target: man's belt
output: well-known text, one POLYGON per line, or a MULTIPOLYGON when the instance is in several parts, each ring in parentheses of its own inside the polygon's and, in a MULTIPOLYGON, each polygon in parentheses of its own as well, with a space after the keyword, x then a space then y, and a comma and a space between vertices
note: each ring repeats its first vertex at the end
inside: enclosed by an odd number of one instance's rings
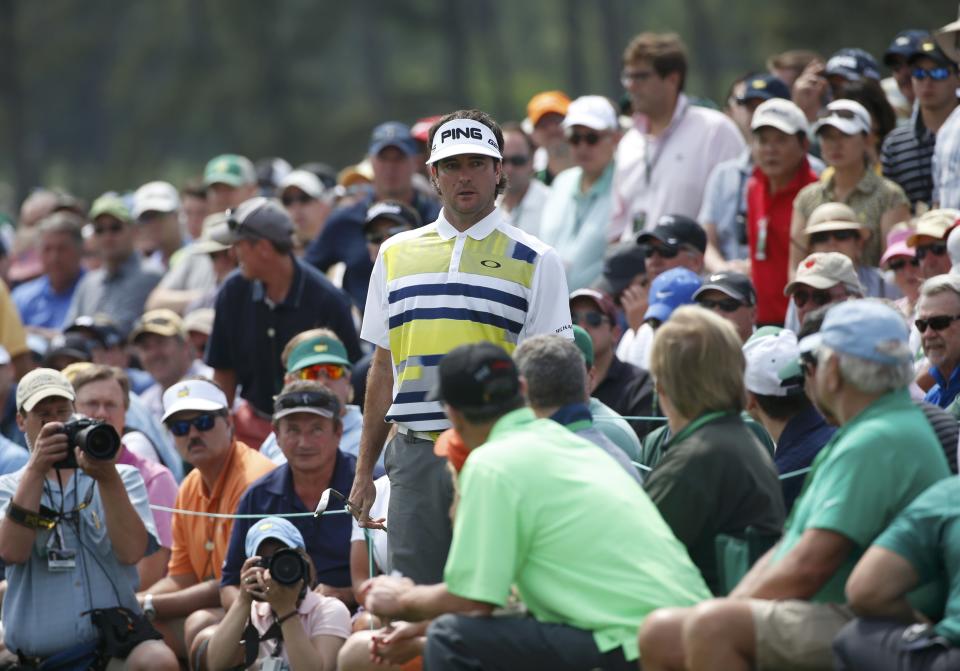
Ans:
POLYGON ((402 425, 398 425, 398 433, 414 438, 430 442, 436 442, 439 436, 443 432, 439 431, 428 432, 412 430, 402 425))

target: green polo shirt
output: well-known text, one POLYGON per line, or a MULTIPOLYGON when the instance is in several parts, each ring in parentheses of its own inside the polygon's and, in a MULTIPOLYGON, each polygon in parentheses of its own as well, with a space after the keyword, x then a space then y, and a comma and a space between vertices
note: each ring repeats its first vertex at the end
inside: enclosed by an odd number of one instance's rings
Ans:
POLYGON ((472 452, 459 477, 460 496, 444 578, 448 591, 461 597, 503 606, 514 584, 531 614, 541 622, 564 624, 593 632, 598 649, 603 653, 621 646, 628 660, 638 659, 637 632, 648 612, 667 606, 691 606, 711 596, 699 573, 650 500, 615 460, 596 458, 599 448, 550 420, 536 419, 530 409, 520 409, 503 416, 494 426, 486 443, 472 452))
POLYGON ((811 601, 845 603, 844 587, 851 571, 866 549, 902 510, 929 486, 950 475, 943 451, 923 412, 912 402, 906 389, 886 393, 840 428, 815 459, 802 491, 787 522, 782 542, 778 546, 772 561, 778 561, 795 546, 807 529, 825 529, 841 534, 853 541, 855 547, 839 569, 813 597, 811 601))
MULTIPOLYGON (((645 466, 652 470, 661 461, 665 449, 671 438, 669 425, 665 424, 652 431, 644 437, 639 461, 645 466)), ((762 424, 753 419, 747 412, 743 411, 740 416, 746 426, 764 447, 769 455, 773 457, 775 450, 775 443, 762 424)))

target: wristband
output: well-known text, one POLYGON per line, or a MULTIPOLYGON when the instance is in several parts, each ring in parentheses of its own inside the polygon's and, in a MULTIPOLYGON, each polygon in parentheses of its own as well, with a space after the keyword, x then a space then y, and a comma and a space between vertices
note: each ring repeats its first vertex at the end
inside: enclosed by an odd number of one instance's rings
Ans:
POLYGON ((6 513, 7 518, 21 526, 34 530, 48 530, 54 528, 56 524, 56 519, 46 516, 41 512, 31 511, 22 507, 11 501, 8 506, 6 513))

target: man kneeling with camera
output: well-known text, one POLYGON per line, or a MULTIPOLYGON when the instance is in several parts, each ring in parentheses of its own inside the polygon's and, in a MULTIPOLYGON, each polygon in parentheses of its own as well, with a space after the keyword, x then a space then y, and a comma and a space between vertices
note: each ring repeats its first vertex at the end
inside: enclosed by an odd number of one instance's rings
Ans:
POLYGON ((267 517, 253 524, 246 534, 244 546, 246 558, 241 570, 241 587, 239 595, 209 641, 205 657, 207 666, 211 671, 249 667, 259 660, 261 670, 278 671, 332 670, 336 668, 337 654, 351 630, 349 610, 338 598, 321 595, 311 589, 316 582, 314 569, 305 549, 303 536, 293 524, 282 518, 267 517))
POLYGON ((126 668, 131 669, 178 669, 177 660, 140 613, 135 594, 138 580, 136 562, 159 547, 144 483, 136 468, 114 464, 121 439, 109 425, 74 415, 74 390, 65 377, 53 369, 37 369, 24 376, 16 390, 17 420, 31 450, 27 466, 0 479, 0 556, 7 565, 7 591, 3 606, 4 641, 7 648, 19 656, 19 668, 84 669, 126 668))

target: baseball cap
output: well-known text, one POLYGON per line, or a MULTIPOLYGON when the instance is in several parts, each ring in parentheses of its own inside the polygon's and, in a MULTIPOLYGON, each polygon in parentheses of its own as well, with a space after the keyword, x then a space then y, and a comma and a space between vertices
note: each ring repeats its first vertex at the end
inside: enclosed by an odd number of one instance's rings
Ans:
POLYGON ((634 241, 630 240, 616 244, 608 249, 604 257, 601 277, 595 287, 611 296, 618 296, 630 283, 636 275, 645 273, 645 258, 644 249, 634 241))
POLYGON ((819 119, 814 125, 812 131, 814 135, 818 134, 823 127, 830 126, 847 135, 855 135, 861 133, 870 133, 872 126, 870 114, 860 103, 847 99, 839 99, 828 104, 826 108, 821 114, 819 119))
POLYGON ((186 333, 181 316, 169 309, 162 308, 149 311, 143 314, 141 318, 137 320, 129 336, 129 342, 135 344, 139 337, 148 333, 166 337, 185 337, 186 333))
POLYGON ((456 408, 482 408, 501 405, 517 400, 520 396, 519 375, 513 359, 500 347, 488 342, 480 342, 456 347, 442 358, 438 367, 438 381, 426 398, 430 401, 442 401, 456 408))
POLYGON ((210 254, 230 249, 230 245, 218 241, 218 239, 228 239, 230 235, 227 220, 227 212, 216 212, 205 217, 203 223, 200 238, 188 247, 190 254, 210 254))
POLYGON ((305 340, 297 345, 291 352, 287 360, 287 372, 292 372, 312 365, 324 363, 331 363, 344 366, 349 369, 352 367, 343 344, 338 339, 323 335, 305 340))
POLYGON ((915 257, 915 250, 907 245, 907 239, 911 233, 908 228, 891 230, 887 237, 887 243, 886 248, 880 260, 879 266, 883 268, 890 259, 899 256, 905 256, 911 258, 915 257))
POLYGON ((233 244, 243 238, 262 238, 279 243, 290 242, 294 229, 292 221, 280 202, 274 199, 257 196, 242 202, 236 209, 227 211, 227 224, 225 228, 219 226, 211 232, 212 239, 223 244, 233 244))
POLYGON ((549 113, 555 113, 565 117, 572 100, 566 94, 561 91, 554 90, 538 93, 531 98, 527 105, 527 116, 535 127, 543 116, 549 113))
POLYGON ((655 238, 667 246, 676 247, 682 244, 687 244, 693 246, 701 252, 705 252, 707 243, 705 231, 696 221, 683 215, 673 214, 660 216, 655 227, 650 231, 640 233, 637 237, 637 243, 642 245, 655 238))
POLYGON ((846 48, 838 51, 826 62, 825 71, 825 76, 840 76, 849 81, 858 81, 864 78, 871 79, 879 82, 881 78, 879 68, 873 56, 864 50, 857 48, 846 48))
POLYGON ((386 219, 406 228, 418 228, 423 224, 418 212, 410 206, 395 200, 374 202, 367 210, 363 228, 365 233, 377 219, 386 219))
POLYGON ((88 334, 104 348, 108 349, 123 344, 125 340, 117 324, 107 316, 102 314, 98 314, 93 316, 85 315, 80 316, 64 329, 64 333, 78 332, 88 334))
POLYGON ((300 549, 305 549, 305 543, 301 532, 290 522, 283 518, 271 516, 255 522, 247 531, 244 545, 247 558, 256 556, 260 546, 265 540, 272 539, 276 540, 291 548, 300 549))
POLYGON ((582 288, 571 293, 569 297, 570 302, 579 297, 587 297, 593 300, 603 314, 607 316, 612 325, 616 325, 616 309, 611 299, 606 295, 596 289, 582 288))
POLYGON ((955 274, 960 274, 960 228, 954 228, 947 237, 947 249, 953 265, 952 266, 951 272, 955 274))
POLYGON ((592 367, 594 363, 595 355, 592 339, 588 332, 578 325, 573 325, 574 342, 583 355, 587 368, 592 367))
POLYGON ((25 412, 29 412, 42 400, 49 397, 61 397, 71 401, 75 400, 75 394, 72 386, 64 375, 57 371, 49 368, 37 368, 23 376, 17 386, 16 395, 17 408, 25 412))
POLYGON ((613 106, 607 98, 597 95, 588 95, 579 97, 570 103, 565 117, 562 123, 563 128, 568 129, 576 125, 584 126, 599 131, 618 130, 619 126, 617 115, 613 106))
POLYGON ((949 232, 960 220, 960 210, 949 208, 941 208, 925 212, 917 221, 915 231, 907 239, 907 246, 916 247, 919 236, 928 236, 933 238, 942 239, 946 238, 949 232))
POLYGON ((372 132, 368 152, 368 156, 375 156, 388 147, 396 147, 409 156, 416 154, 416 149, 409 126, 397 121, 389 121, 376 126, 372 132))
POLYGON ((908 64, 913 64, 913 62, 922 58, 928 58, 936 62, 939 66, 948 67, 956 67, 957 64, 943 51, 935 40, 928 36, 919 42, 913 52, 908 57, 908 64))
POLYGON ((196 332, 204 334, 209 336, 212 332, 215 315, 215 310, 212 308, 198 308, 186 314, 183 319, 183 328, 187 333, 196 332))
POLYGON ((756 293, 750 278, 741 273, 730 271, 722 271, 710 275, 694 293, 692 297, 694 301, 703 293, 710 290, 716 290, 746 305, 751 306, 756 304, 756 293))
POLYGON ((336 395, 325 386, 311 391, 296 391, 282 392, 274 398, 274 411, 271 419, 275 422, 284 417, 294 414, 312 414, 331 419, 339 417, 341 409, 340 403, 336 395))
POLYGON ((265 193, 276 189, 279 184, 292 170, 290 163, 281 157, 268 157, 257 160, 254 167, 257 175, 257 181, 258 185, 265 193))
POLYGON ((162 181, 153 181, 145 184, 138 188, 134 194, 132 212, 133 218, 138 219, 145 213, 151 211, 165 213, 176 212, 180 207, 180 200, 178 191, 172 184, 162 181))
POLYGON ((656 319, 662 322, 667 321, 674 310, 683 305, 692 303, 694 294, 701 285, 701 281, 698 275, 687 268, 677 267, 660 274, 651 284, 649 295, 649 305, 643 320, 656 319))
POLYGON ((470 119, 451 119, 438 128, 433 137, 433 142, 430 156, 426 164, 432 164, 438 161, 452 156, 466 154, 478 154, 492 157, 498 160, 502 159, 499 145, 493 131, 484 124, 470 119))
POLYGON ((411 128, 410 133, 413 139, 419 142, 427 143, 429 138, 429 129, 443 117, 439 115, 435 115, 418 119, 411 128))
POLYGON ((756 131, 763 127, 772 127, 788 135, 794 135, 807 132, 808 126, 806 116, 798 106, 790 100, 778 97, 767 100, 757 107, 751 120, 751 130, 756 131))
POLYGON ((744 79, 745 91, 737 98, 737 102, 742 104, 750 100, 791 99, 790 88, 779 78, 769 73, 758 73, 744 79))
POLYGON ((324 193, 324 188, 322 183, 317 175, 307 170, 293 170, 286 175, 279 183, 277 189, 278 194, 282 194, 287 188, 294 187, 301 191, 312 198, 317 199, 321 198, 324 193))
POLYGON ((799 263, 794 280, 784 288, 784 295, 788 297, 797 286, 804 285, 819 289, 827 289, 839 284, 843 284, 850 289, 854 289, 862 294, 862 288, 851 260, 846 255, 835 252, 812 253, 799 263))
POLYGON ((788 385, 780 376, 780 372, 788 365, 797 361, 800 353, 797 338, 794 332, 786 329, 780 329, 774 333, 769 332, 761 336, 754 335, 742 346, 746 362, 744 384, 747 390, 757 395, 783 397, 788 395, 797 394, 802 391, 802 377, 799 381, 791 380, 788 385))
POLYGON ((211 381, 199 379, 192 379, 179 382, 171 386, 163 393, 162 402, 164 413, 160 421, 165 422, 171 417, 180 412, 187 411, 194 411, 207 412, 227 410, 228 404, 225 394, 211 381))
POLYGON ((205 187, 217 183, 222 183, 234 187, 238 187, 257 183, 257 174, 254 166, 248 158, 235 154, 222 154, 211 159, 205 167, 203 180, 205 187))
POLYGON ((891 66, 895 57, 900 56, 905 58, 909 58, 916 53, 921 42, 931 38, 929 31, 918 29, 906 29, 897 33, 885 52, 882 60, 884 65, 891 66))
POLYGON ((79 361, 92 361, 93 343, 88 337, 80 333, 73 332, 58 334, 51 339, 49 346, 42 359, 42 364, 51 368, 56 367, 56 359, 65 357, 79 361))
POLYGON ((95 200, 92 205, 88 217, 92 222, 102 215, 109 215, 123 222, 130 223, 133 221, 130 211, 122 198, 116 194, 111 192, 102 195, 95 200))
POLYGON ((821 232, 843 230, 856 230, 860 232, 862 238, 868 238, 871 234, 870 229, 862 224, 857 217, 856 213, 847 204, 836 202, 829 202, 820 205, 814 209, 807 221, 803 234, 808 240, 811 235, 821 232))
POLYGON ((911 358, 908 342, 909 332, 903 316, 892 308, 876 300, 856 299, 835 305, 828 310, 819 332, 807 336, 799 342, 800 353, 810 352, 824 345, 838 352, 880 363, 893 364, 909 362, 911 358))

